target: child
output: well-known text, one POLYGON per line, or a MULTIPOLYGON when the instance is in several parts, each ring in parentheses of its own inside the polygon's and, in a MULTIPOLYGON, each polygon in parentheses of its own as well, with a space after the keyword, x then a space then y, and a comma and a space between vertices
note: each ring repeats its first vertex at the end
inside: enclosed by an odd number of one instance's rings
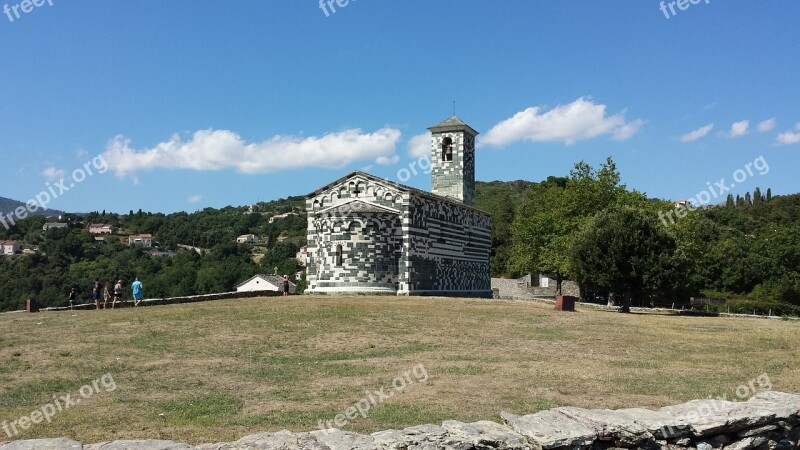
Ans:
POLYGON ((104 284, 103 295, 104 301, 103 308, 105 309, 107 308, 107 304, 108 302, 111 297, 110 288, 110 282, 106 281, 105 286, 104 284))

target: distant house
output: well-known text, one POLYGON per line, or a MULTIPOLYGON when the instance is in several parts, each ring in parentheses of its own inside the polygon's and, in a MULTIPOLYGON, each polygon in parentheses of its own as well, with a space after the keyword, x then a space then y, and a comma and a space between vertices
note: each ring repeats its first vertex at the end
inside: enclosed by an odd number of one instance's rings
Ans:
POLYGON ((256 243, 258 242, 258 238, 253 234, 244 234, 246 235, 239 236, 237 239, 237 243, 242 244, 252 243, 256 243))
POLYGON ((273 216, 269 218, 269 224, 274 223, 275 219, 276 220, 298 215, 298 213, 293 212, 289 212, 287 213, 281 214, 273 216))
POLYGON ((51 229, 68 228, 68 223, 53 222, 48 222, 43 225, 43 230, 46 231, 51 229))
POLYGON ((13 255, 21 251, 21 245, 15 241, 0 241, 0 255, 13 255))
MULTIPOLYGON (((275 291, 282 292, 283 288, 283 276, 259 274, 245 281, 237 286, 237 292, 271 291, 275 291)), ((296 285, 290 281, 289 284, 289 290, 290 294, 294 294, 296 291, 296 285)))
POLYGON ((130 235, 128 238, 128 245, 136 245, 145 247, 150 248, 153 246, 153 236, 150 234, 139 234, 135 235, 130 235))
POLYGON ((113 226, 108 224, 89 224, 89 232, 92 234, 113 234, 113 226))
POLYGON ((687 208, 691 207, 691 204, 689 200, 685 200, 681 199, 682 200, 676 200, 673 205, 677 208, 687 208))

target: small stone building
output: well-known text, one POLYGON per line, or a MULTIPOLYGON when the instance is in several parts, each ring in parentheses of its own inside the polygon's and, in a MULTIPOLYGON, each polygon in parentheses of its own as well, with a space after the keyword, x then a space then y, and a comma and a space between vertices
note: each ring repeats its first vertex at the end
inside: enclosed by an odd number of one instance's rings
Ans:
MULTIPOLYGON (((237 285, 236 292, 243 292, 268 291, 274 291, 283 292, 283 276, 273 275, 258 274, 243 282, 237 285)), ((296 290, 296 284, 290 281, 289 284, 289 293, 294 294, 296 290)))
POLYGON ((475 191, 474 143, 477 132, 454 116, 432 127, 431 164, 432 192, 427 192, 357 171, 351 173, 309 194, 306 200, 308 215, 308 265, 306 294, 344 293, 406 295, 449 295, 481 297, 491 297, 490 265, 492 217, 474 207, 475 191))

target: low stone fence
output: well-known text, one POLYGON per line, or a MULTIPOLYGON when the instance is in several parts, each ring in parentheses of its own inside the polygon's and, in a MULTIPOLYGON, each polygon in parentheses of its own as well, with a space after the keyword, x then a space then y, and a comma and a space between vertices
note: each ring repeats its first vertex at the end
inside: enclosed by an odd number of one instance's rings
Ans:
MULTIPOLYGON (((278 291, 256 291, 252 292, 231 292, 210 294, 178 297, 145 299, 140 303, 140 306, 151 306, 203 302, 228 299, 243 298, 283 296, 283 293, 278 291)), ((74 310, 93 310, 96 308, 94 303, 75 305, 74 310)), ((43 308, 39 311, 60 311, 71 310, 67 307, 53 307, 43 308)), ((121 303, 123 307, 129 307, 133 305, 133 300, 127 300, 121 303)), ((119 301, 117 307, 121 306, 119 301)), ((109 300, 109 309, 111 304, 109 300)), ((101 299, 101 306, 103 302, 101 299)))
POLYGON ((48 440, 20 441, 0 444, 0 450, 53 450, 60 449, 95 450, 247 450, 251 449, 300 450, 304 449, 329 450, 619 450, 627 449, 638 450, 797 450, 800 437, 800 395, 768 391, 759 393, 745 402, 732 402, 721 400, 697 400, 656 410, 638 409, 598 410, 564 407, 521 416, 508 413, 500 413, 505 425, 489 421, 470 423, 446 421, 441 425, 421 425, 399 430, 389 430, 366 435, 332 429, 297 433, 285 431, 252 435, 231 443, 202 444, 194 447, 176 442, 151 440, 106 442, 86 445, 65 438, 48 440))
MULTIPOLYGON (((550 286, 546 288, 535 286, 529 286, 530 280, 530 275, 519 279, 491 278, 491 288, 499 290, 499 298, 504 299, 532 299, 536 297, 551 298, 556 298, 556 283, 551 279, 550 286)), ((580 289, 577 283, 566 280, 562 282, 562 294, 580 298, 580 289)))

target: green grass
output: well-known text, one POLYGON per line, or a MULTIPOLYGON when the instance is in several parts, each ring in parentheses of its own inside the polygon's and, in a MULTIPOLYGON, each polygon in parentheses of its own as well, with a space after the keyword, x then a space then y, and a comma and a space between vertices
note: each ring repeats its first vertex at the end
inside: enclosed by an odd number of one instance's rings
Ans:
POLYGON ((206 426, 224 426, 229 424, 242 410, 244 403, 242 399, 228 394, 209 394, 211 395, 181 397, 168 400, 163 404, 164 416, 167 422, 178 425, 186 425, 190 424, 206 426))
POLYGON ((736 388, 767 372, 775 390, 800 392, 800 322, 605 313, 587 308, 574 313, 556 313, 550 306, 526 302, 462 299, 366 297, 291 297, 237 300, 136 309, 0 315, 0 421, 19 419, 52 400, 53 395, 76 394, 83 385, 111 373, 118 388, 112 392, 102 391, 54 417, 53 423, 34 425, 18 438, 67 437, 87 443, 118 439, 160 438, 192 443, 232 441, 249 434, 285 429, 309 431, 341 414, 375 390, 395 391, 393 383, 405 384, 390 399, 371 407, 368 415, 348 422, 345 430, 369 432, 448 420, 497 420, 501 410, 524 414, 568 404, 588 408, 656 407, 709 396, 735 397, 736 388), (414 368, 424 367, 427 379, 414 376, 414 368))

